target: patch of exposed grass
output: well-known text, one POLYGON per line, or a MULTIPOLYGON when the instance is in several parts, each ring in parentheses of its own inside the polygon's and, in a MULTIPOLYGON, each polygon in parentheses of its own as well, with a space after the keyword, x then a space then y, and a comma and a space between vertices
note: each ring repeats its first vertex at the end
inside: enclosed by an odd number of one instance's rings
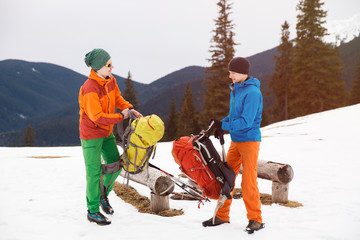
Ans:
POLYGON ((170 217, 182 215, 184 214, 183 210, 179 210, 173 209, 166 210, 156 213, 151 210, 151 204, 150 199, 145 196, 139 194, 133 187, 129 186, 128 186, 126 190, 126 184, 121 184, 117 182, 115 182, 113 186, 113 189, 117 196, 121 198, 121 199, 137 208, 140 213, 144 213, 153 214, 165 217, 170 217))
MULTIPOLYGON (((260 199, 262 204, 265 205, 272 205, 272 196, 273 195, 269 194, 260 193, 260 199)), ((288 201, 288 203, 278 203, 279 205, 292 208, 303 207, 303 204, 300 203, 295 201, 288 201)), ((237 199, 242 198, 242 189, 240 188, 235 188, 234 191, 234 199, 237 199)))

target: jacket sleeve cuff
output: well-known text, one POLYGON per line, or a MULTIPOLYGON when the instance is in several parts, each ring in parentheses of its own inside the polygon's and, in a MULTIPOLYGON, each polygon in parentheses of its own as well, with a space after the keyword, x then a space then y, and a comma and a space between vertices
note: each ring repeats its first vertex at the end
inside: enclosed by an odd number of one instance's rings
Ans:
POLYGON ((228 122, 222 122, 222 129, 225 130, 230 130, 230 123, 228 122))

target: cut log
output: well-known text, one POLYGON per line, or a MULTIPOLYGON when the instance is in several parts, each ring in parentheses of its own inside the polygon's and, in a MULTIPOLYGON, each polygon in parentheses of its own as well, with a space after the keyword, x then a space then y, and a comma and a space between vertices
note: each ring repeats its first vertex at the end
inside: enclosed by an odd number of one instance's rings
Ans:
MULTIPOLYGON (((175 185, 173 181, 162 172, 154 168, 149 167, 147 171, 145 168, 145 170, 137 174, 129 174, 129 178, 133 181, 149 187, 154 194, 161 196, 166 196, 172 193, 175 187, 175 185)), ((127 177, 127 174, 125 170, 121 171, 120 175, 125 178, 127 177)))
MULTIPOLYGON (((278 163, 269 161, 259 160, 258 161, 258 165, 257 170, 258 178, 266 179, 275 182, 273 181, 284 184, 288 184, 292 180, 294 176, 294 172, 291 166, 287 164, 278 163)), ((243 170, 241 167, 240 171, 241 175, 243 170)))

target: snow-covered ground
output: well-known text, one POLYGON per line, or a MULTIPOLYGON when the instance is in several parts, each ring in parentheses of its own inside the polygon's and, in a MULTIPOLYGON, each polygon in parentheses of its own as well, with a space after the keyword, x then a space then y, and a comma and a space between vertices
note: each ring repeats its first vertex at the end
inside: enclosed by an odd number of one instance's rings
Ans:
MULTIPOLYGON (((294 170, 295 176, 290 184, 289 199, 304 204, 302 208, 288 208, 274 204, 270 206, 262 206, 263 218, 267 228, 250 235, 243 231, 247 224, 245 207, 242 200, 234 200, 231 211, 231 223, 212 228, 203 228, 201 222, 212 216, 216 202, 205 203, 199 210, 196 202, 170 200, 170 208, 184 209, 185 215, 170 218, 147 214, 138 213, 134 207, 124 202, 112 192, 109 198, 116 213, 111 217, 112 224, 108 226, 99 226, 86 220, 85 173, 81 147, 23 148, 0 148, 0 240, 33 239, 39 240, 98 239, 210 239, 307 239, 360 239, 360 104, 278 123, 262 128, 263 139, 260 152, 260 159, 290 164, 294 170), (47 158, 45 156, 66 156, 61 158, 47 158), (35 156, 45 158, 33 158, 35 156)), ((159 143, 157 153, 152 163, 174 174, 180 173, 171 155, 171 143, 159 143)), ((271 181, 258 179, 260 192, 271 193, 271 181)), ((140 193, 149 197, 149 189, 140 185, 131 183, 140 193)), ((226 149, 229 145, 229 136, 226 136, 226 149)), ((240 177, 236 187, 240 187, 240 177)), ((124 182, 120 176, 117 181, 124 182)))

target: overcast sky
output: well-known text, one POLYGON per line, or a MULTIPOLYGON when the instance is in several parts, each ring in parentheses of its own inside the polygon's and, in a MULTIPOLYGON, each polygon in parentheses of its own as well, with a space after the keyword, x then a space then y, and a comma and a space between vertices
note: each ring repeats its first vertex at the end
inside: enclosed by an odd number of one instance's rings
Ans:
MULTIPOLYGON (((145 83, 149 83, 172 72, 191 65, 208 66, 209 49, 212 32, 215 28, 214 20, 218 15, 217 0, 103 0, 99 1, 91 0, 0 0, 0 60, 9 59, 18 59, 39 62, 48 62, 66 67, 85 75, 90 71, 83 62, 84 55, 95 48, 103 48, 109 52, 112 57, 114 66, 113 73, 125 77, 131 72, 133 80, 145 83)), ((231 16, 235 25, 235 42, 242 44, 236 47, 236 56, 247 57, 279 45, 281 31, 281 26, 285 20, 289 21, 292 38, 296 35, 295 31, 298 0, 233 0, 233 12, 231 16)), ((327 20, 336 20, 347 19, 360 12, 360 0, 325 0, 324 10, 328 10, 327 20)))

